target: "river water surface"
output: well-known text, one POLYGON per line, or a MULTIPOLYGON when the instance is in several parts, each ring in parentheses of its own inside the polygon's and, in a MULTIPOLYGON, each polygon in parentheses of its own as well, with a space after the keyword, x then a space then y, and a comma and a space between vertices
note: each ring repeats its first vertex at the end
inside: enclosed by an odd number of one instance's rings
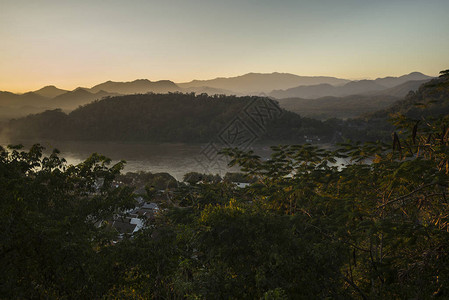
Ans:
MULTIPOLYGON (((126 163, 124 172, 148 171, 153 173, 166 172, 172 175, 178 180, 182 180, 184 174, 193 171, 203 173, 224 175, 230 171, 238 171, 238 168, 228 168, 226 159, 222 156, 216 155, 215 149, 211 149, 210 145, 196 144, 162 144, 140 143, 100 142, 75 142, 45 141, 39 143, 45 147, 44 154, 49 155, 53 149, 57 149, 61 152, 60 156, 65 158, 69 164, 77 164, 82 162, 93 153, 98 153, 104 155, 109 158, 115 163, 125 159, 126 163)), ((258 155, 266 158, 270 155, 270 151, 269 147, 257 147, 253 149, 258 155)), ((27 149, 34 143, 29 141, 20 141, 27 149)), ((1 140, 0 145, 4 146, 10 144, 7 140, 1 140)))

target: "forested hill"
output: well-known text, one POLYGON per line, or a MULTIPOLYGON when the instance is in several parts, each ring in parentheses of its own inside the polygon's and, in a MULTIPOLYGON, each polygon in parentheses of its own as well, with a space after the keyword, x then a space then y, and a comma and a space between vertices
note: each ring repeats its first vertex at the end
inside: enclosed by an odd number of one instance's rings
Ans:
MULTIPOLYGON (((411 118, 418 118, 430 116, 437 116, 441 114, 449 114, 449 70, 442 71, 440 77, 432 80, 421 85, 419 89, 415 92, 411 91, 404 100, 397 102, 393 105, 384 111, 389 114, 396 113, 400 113, 411 118)), ((370 114, 369 117, 374 118, 383 115, 383 110, 375 113, 370 114)))
POLYGON ((372 140, 388 138, 394 129, 393 120, 398 120, 403 117, 407 118, 410 122, 417 122, 425 118, 438 118, 442 116, 449 115, 449 70, 440 71, 441 76, 421 85, 417 91, 411 92, 402 100, 396 102, 389 107, 366 115, 364 117, 347 121, 345 125, 344 135, 354 140, 372 140))
POLYGON ((67 114, 59 110, 53 110, 10 121, 9 126, 9 134, 12 140, 24 139, 93 140, 116 141, 183 142, 209 142, 216 138, 225 131, 248 131, 241 138, 269 142, 304 142, 304 136, 319 136, 324 140, 332 138, 334 129, 317 120, 303 118, 294 113, 283 110, 274 102, 266 98, 254 97, 215 96, 175 93, 167 94, 142 94, 112 97, 106 98, 81 107, 67 114), (259 119, 254 113, 259 111, 266 117, 259 119), (264 105, 270 106, 269 112, 264 105))

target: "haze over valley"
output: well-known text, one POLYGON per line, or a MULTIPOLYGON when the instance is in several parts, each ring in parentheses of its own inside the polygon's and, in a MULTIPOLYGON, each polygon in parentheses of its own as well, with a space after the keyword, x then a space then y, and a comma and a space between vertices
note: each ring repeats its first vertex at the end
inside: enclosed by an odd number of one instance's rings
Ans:
POLYGON ((0 120, 4 121, 13 118, 23 117, 31 113, 38 113, 48 109, 61 109, 66 112, 70 112, 78 107, 106 97, 133 94, 158 93, 190 93, 215 95, 216 94, 244 96, 252 95, 261 96, 266 96, 279 100, 280 106, 305 116, 331 117, 354 117, 362 113, 385 107, 397 100, 403 98, 408 92, 417 90, 420 85, 433 78, 418 72, 414 72, 400 77, 388 77, 371 80, 352 81, 333 77, 300 76, 286 73, 273 73, 265 74, 251 73, 236 77, 201 81, 195 80, 185 83, 175 83, 169 80, 153 81, 145 79, 140 79, 128 82, 118 82, 108 81, 88 88, 80 87, 71 91, 60 89, 52 85, 37 90, 19 94, 6 91, 0 91, 0 120), (354 109, 347 109, 346 113, 337 111, 333 114, 328 112, 320 115, 316 107, 322 107, 321 101, 327 101, 325 110, 331 111, 340 106, 339 101, 344 105, 349 105, 348 99, 351 99, 354 109), (329 101, 330 97, 338 97, 333 101, 329 101), (305 99, 319 99, 316 101, 309 101, 305 99), (372 106, 374 101, 376 106, 372 106))

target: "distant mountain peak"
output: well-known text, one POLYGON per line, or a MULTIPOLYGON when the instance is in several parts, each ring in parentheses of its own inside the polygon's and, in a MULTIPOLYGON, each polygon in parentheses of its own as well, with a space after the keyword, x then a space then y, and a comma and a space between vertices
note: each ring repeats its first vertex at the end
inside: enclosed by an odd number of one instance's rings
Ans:
POLYGON ((48 85, 38 90, 34 91, 34 93, 44 97, 51 98, 58 96, 67 92, 67 90, 60 89, 53 85, 48 85))
POLYGON ((80 87, 78 87, 71 92, 85 92, 89 93, 88 88, 80 87))
POLYGON ((96 95, 99 94, 108 94, 108 92, 103 90, 101 90, 97 92, 96 95))
POLYGON ((433 78, 433 77, 424 74, 420 72, 415 71, 398 77, 390 77, 392 76, 381 78, 376 78, 375 82, 387 88, 392 88, 395 86, 397 86, 407 82, 408 81, 429 80, 433 78))
POLYGON ((412 72, 407 75, 417 75, 428 76, 420 72, 414 71, 416 72, 412 72))
POLYGON ((133 81, 123 82, 119 82, 109 81, 93 86, 89 91, 93 93, 96 93, 102 90, 109 93, 123 94, 149 93, 147 92, 161 93, 165 93, 170 92, 179 91, 180 89, 175 83, 169 80, 162 80, 154 82, 147 79, 137 79, 133 81))

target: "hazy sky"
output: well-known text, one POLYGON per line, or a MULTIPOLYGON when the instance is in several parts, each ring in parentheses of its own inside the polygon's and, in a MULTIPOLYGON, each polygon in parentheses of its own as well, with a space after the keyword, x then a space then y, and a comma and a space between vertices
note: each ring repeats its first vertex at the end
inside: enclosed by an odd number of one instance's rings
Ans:
POLYGON ((372 78, 418 71, 435 76, 440 70, 449 68, 449 0, 378 0, 374 1, 354 0, 203 0, 145 0, 100 1, 0 0, 0 90, 21 91, 37 89, 45 85, 54 84, 61 88, 72 89, 78 86, 90 86, 107 80, 126 81, 142 78, 153 80, 170 79, 176 82, 241 75, 250 72, 286 72, 301 75, 325 75, 349 78, 372 78))

